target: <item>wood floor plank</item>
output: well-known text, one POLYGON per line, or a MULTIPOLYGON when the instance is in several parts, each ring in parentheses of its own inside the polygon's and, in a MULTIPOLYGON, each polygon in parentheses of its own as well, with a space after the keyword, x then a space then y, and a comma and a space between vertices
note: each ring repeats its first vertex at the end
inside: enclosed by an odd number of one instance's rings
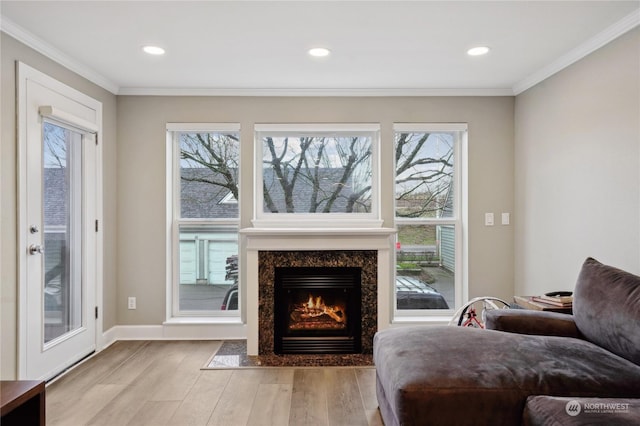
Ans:
POLYGON ((177 409, 180 404, 180 401, 148 401, 142 405, 142 406, 127 424, 127 426, 163 426, 167 425, 169 420, 177 409))
POLYGON ((242 369, 233 371, 232 375, 211 416, 208 425, 217 426, 246 426, 250 413, 250 408, 254 401, 258 387, 262 378, 263 370, 259 369, 242 369))
POLYGON ((295 369, 293 368, 266 368, 264 371, 261 383, 264 384, 293 384, 294 373, 295 369))
POLYGON ((62 403, 71 399, 77 399, 82 397, 86 393, 89 388, 98 383, 107 375, 124 363, 143 346, 149 342, 137 341, 120 341, 114 343, 108 348, 75 367, 47 386, 47 401, 51 400, 52 404, 62 403), (59 394, 55 390, 59 388, 64 388, 64 392, 59 394))
POLYGON ((187 353, 185 357, 175 370, 168 372, 166 379, 159 383, 150 399, 153 401, 183 400, 198 378, 200 374, 200 369, 210 357, 217 346, 215 342, 209 342, 189 341, 184 343, 187 353))
POLYGON ((376 410, 378 407, 376 392, 376 372, 375 368, 354 368, 359 390, 362 396, 363 403, 366 410, 376 410))
POLYGON ((289 426, 311 425, 318 426, 328 425, 329 421, 327 409, 327 397, 325 384, 324 373, 322 369, 296 369, 294 373, 294 379, 289 420, 289 426))
POLYGON ((374 409, 376 410, 365 410, 366 420, 368 425, 371 426, 384 426, 384 422, 383 421, 379 409, 374 409))
POLYGON ((120 365, 103 378, 99 383, 108 384, 120 384, 127 385, 137 380, 138 376, 156 360, 160 357, 165 355, 176 342, 160 341, 150 341, 132 356, 127 363, 120 365))
POLYGON ((136 380, 126 387, 124 391, 94 417, 88 424, 109 426, 126 424, 132 419, 143 404, 148 401, 155 388, 167 377, 167 372, 175 370, 186 355, 184 351, 185 345, 181 342, 168 342, 164 345, 153 345, 158 349, 155 354, 153 362, 138 375, 136 380))
POLYGON ((102 384, 94 384, 80 399, 70 399, 65 402, 60 402, 50 401, 49 396, 49 391, 47 388, 46 406, 47 426, 73 426, 84 425, 117 396, 124 389, 124 385, 102 384))
POLYGON ((213 411, 216 406, 232 375, 232 370, 208 370, 201 371, 194 385, 184 399, 168 423, 169 425, 182 426, 203 426, 207 424, 213 411))
POLYGON ((354 369, 337 369, 325 369, 324 374, 325 378, 324 382, 326 387, 328 417, 332 426, 368 426, 363 404, 354 369))
POLYGON ((260 384, 247 422, 247 426, 280 426, 289 424, 289 415, 291 403, 292 384, 260 384))
POLYGON ((378 407, 376 392, 376 375, 375 368, 356 368, 355 372, 358 383, 359 390, 362 397, 366 418, 369 426, 384 426, 378 407))

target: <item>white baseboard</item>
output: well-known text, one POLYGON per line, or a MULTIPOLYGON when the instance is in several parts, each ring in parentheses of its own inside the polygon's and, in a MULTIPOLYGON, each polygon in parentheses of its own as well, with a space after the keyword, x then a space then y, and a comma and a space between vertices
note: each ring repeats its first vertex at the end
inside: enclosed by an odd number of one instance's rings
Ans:
POLYGON ((104 332, 102 336, 102 345, 100 345, 100 350, 119 340, 231 340, 246 339, 247 334, 246 325, 240 323, 236 324, 200 324, 166 323, 168 324, 156 325, 115 326, 104 332))
POLYGON ((108 330, 106 330, 98 340, 96 350, 98 352, 107 348, 117 340, 116 335, 116 327, 113 327, 108 330))

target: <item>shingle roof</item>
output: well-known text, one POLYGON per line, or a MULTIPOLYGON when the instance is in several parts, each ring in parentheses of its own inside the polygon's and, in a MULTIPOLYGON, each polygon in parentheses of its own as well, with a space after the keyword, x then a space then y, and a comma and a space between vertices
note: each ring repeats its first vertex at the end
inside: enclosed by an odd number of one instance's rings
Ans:
MULTIPOLYGON (((312 197, 314 188, 312 183, 302 177, 297 182, 293 193, 294 197, 293 202, 295 213, 322 213, 330 198, 338 188, 344 170, 338 169, 323 168, 319 170, 318 176, 320 184, 317 192, 315 204, 312 209, 312 197)), ((264 171, 264 182, 275 205, 279 212, 286 212, 286 206, 284 192, 279 182, 277 177, 272 170, 268 169, 264 171)), ((346 212, 349 197, 354 193, 352 186, 352 180, 348 179, 346 183, 342 188, 338 196, 333 203, 331 209, 331 213, 339 213, 346 212)), ((363 207, 355 211, 363 211, 363 207)), ((265 203, 265 211, 267 207, 265 203)))
MULTIPOLYGON (((210 169, 181 168, 181 176, 186 178, 181 181, 181 195, 182 199, 181 212, 183 218, 205 218, 209 217, 224 218, 238 217, 238 204, 221 203, 223 199, 229 195, 230 190, 206 182, 222 181, 221 176, 210 169)), ((342 170, 336 169, 319 169, 320 187, 318 195, 316 212, 321 212, 326 203, 326 199, 333 193, 342 174, 342 170)), ((306 213, 310 211, 313 186, 300 177, 295 187, 293 203, 296 213, 306 213)), ((264 182, 275 205, 279 212, 286 212, 284 192, 273 170, 267 169, 264 172, 264 182)), ((332 212, 345 212, 348 198, 353 193, 349 179, 333 205, 332 212)))
POLYGON ((44 217, 45 226, 66 226, 66 212, 67 186, 65 183, 65 175, 66 169, 60 168, 44 168, 44 185, 43 189, 45 218, 44 217))
POLYGON ((181 168, 181 218, 236 218, 239 216, 237 203, 226 203, 221 201, 230 194, 230 190, 221 186, 212 184, 207 182, 224 182, 222 176, 208 169, 202 168, 181 168))

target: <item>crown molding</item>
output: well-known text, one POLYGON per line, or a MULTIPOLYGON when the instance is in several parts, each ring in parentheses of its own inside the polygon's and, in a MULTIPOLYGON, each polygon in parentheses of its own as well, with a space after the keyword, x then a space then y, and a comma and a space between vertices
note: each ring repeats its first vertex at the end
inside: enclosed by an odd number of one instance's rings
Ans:
POLYGON ((489 96, 511 96, 518 95, 576 62, 627 32, 640 25, 640 10, 636 10, 579 46, 573 49, 553 62, 515 84, 510 88, 446 88, 440 89, 418 88, 365 88, 361 89, 345 88, 328 88, 324 89, 304 88, 276 88, 272 89, 256 88, 146 88, 126 87, 122 88, 98 72, 84 65, 18 25, 4 16, 0 15, 0 30, 31 48, 115 95, 148 96, 248 96, 259 97, 263 96, 298 97, 382 97, 489 96))
POLYGON ((514 95, 517 95, 532 87, 587 56, 605 45, 636 27, 640 24, 640 8, 636 10, 577 47, 571 50, 553 62, 527 77, 514 85, 512 89, 514 95))
POLYGON ((251 88, 134 88, 121 88, 118 95, 144 96, 215 96, 222 97, 227 96, 264 97, 268 96, 279 97, 400 97, 471 96, 514 96, 511 88, 485 88, 438 89, 416 88, 364 88, 360 89, 346 88, 275 88, 271 89, 251 88))
POLYGON ((119 86, 96 71, 86 66, 57 49, 45 41, 31 33, 4 16, 0 16, 0 30, 8 35, 68 69, 73 72, 85 78, 93 83, 114 94, 118 94, 119 86))
POLYGON ((275 88, 271 89, 261 88, 148 88, 142 87, 122 88, 96 71, 84 65, 23 28, 4 16, 0 16, 0 30, 50 59, 116 95, 147 96, 223 96, 264 97, 268 96, 289 97, 393 97, 450 96, 514 96, 511 88, 455 88, 439 89, 417 88, 364 88, 360 89, 346 88, 328 88, 324 89, 310 88, 275 88))

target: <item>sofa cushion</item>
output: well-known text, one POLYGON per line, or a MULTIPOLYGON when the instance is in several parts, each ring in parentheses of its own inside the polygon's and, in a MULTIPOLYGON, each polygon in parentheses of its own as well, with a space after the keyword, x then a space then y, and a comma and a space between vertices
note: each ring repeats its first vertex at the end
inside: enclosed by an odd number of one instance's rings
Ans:
POLYGON ((527 400, 523 416, 523 426, 570 426, 597 425, 636 426, 640 424, 640 399, 616 398, 584 398, 537 396, 531 396, 527 400))
POLYGON ((573 309, 576 325, 586 339, 640 366, 640 308, 640 277, 616 268, 605 265, 592 258, 588 258, 584 263, 578 277, 575 289, 573 309))
POLYGON ((376 367, 381 412, 386 425, 444 424, 460 424, 469 412, 469 422, 475 421, 479 424, 511 425, 520 423, 526 398, 531 395, 599 396, 606 397, 640 397, 640 367, 587 341, 573 338, 514 334, 497 331, 458 327, 413 326, 383 330, 377 333, 374 339, 374 360, 376 367))
POLYGON ((493 330, 524 334, 556 336, 583 338, 576 326, 574 316, 561 313, 544 311, 539 311, 519 309, 494 309, 486 311, 485 328, 493 330))

